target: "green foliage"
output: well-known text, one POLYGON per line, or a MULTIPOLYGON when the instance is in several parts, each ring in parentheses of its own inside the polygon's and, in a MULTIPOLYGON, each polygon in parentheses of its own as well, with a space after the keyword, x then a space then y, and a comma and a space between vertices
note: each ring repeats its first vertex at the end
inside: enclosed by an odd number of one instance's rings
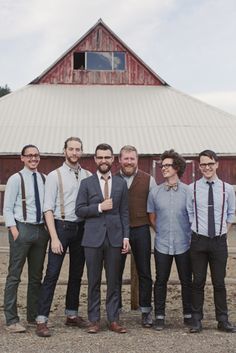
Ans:
POLYGON ((10 93, 11 93, 11 92, 10 88, 6 85, 4 86, 6 87, 0 86, 0 97, 1 97, 10 93))

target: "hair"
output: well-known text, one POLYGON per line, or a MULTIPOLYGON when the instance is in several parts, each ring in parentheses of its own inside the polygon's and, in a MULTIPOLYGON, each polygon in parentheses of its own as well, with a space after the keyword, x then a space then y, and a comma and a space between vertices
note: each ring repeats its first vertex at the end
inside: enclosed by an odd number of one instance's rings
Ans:
POLYGON ((113 155, 113 151, 112 147, 108 144, 104 143, 102 143, 98 145, 95 150, 95 155, 96 155, 98 150, 110 150, 112 155, 113 155))
POLYGON ((161 158, 161 162, 162 161, 167 158, 169 158, 173 159, 173 167, 177 172, 179 178, 181 178, 183 176, 186 166, 186 162, 184 158, 181 155, 174 151, 174 149, 172 149, 164 151, 160 158, 161 158))
POLYGON ((71 141, 76 141, 80 143, 81 145, 81 149, 83 152, 83 145, 82 140, 78 137, 69 137, 69 139, 68 137, 64 143, 64 148, 65 150, 68 146, 68 142, 71 141))
POLYGON ((38 151, 39 153, 39 151, 38 147, 32 144, 27 144, 29 145, 25 145, 22 149, 21 154, 23 157, 25 155, 25 151, 29 148, 36 148, 38 151))
POLYGON ((120 158, 123 152, 135 152, 138 157, 138 152, 136 148, 134 146, 130 145, 126 145, 124 146, 120 149, 119 156, 120 158))
POLYGON ((199 154, 199 160, 200 162, 200 157, 203 156, 209 157, 211 159, 216 161, 216 163, 219 159, 219 158, 215 152, 211 150, 205 150, 200 153, 199 154))

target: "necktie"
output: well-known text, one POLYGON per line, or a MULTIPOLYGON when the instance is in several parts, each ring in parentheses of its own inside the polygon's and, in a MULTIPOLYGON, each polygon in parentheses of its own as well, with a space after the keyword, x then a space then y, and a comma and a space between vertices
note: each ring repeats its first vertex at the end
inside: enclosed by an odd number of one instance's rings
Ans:
POLYGON ((33 173, 34 181, 34 189, 35 197, 36 213, 36 222, 39 223, 41 219, 41 210, 39 194, 37 179, 37 174, 35 173, 33 173))
POLYGON ((74 169, 75 176, 78 181, 79 171, 77 168, 75 171, 74 169))
POLYGON ((105 181, 104 188, 104 199, 108 199, 109 197, 109 190, 108 181, 110 178, 110 176, 107 177, 107 178, 103 176, 101 178, 105 181))
POLYGON ((172 189, 175 191, 177 191, 178 187, 178 183, 174 183, 176 184, 165 184, 165 187, 167 191, 171 190, 172 189))
POLYGON ((208 199, 208 234, 212 239, 215 235, 215 226, 214 209, 214 204, 213 193, 213 189, 212 184, 213 186, 214 182, 207 182, 209 186, 208 199))

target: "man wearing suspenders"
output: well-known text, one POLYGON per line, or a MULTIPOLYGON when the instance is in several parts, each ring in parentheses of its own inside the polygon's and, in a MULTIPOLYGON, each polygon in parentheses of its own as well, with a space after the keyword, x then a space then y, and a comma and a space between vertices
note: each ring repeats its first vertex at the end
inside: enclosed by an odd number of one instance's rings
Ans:
POLYGON ((5 223, 9 230, 9 241, 10 251, 8 273, 6 281, 4 297, 4 309, 8 331, 14 333, 26 332, 26 328, 19 323, 20 319, 17 312, 17 293, 22 271, 26 260, 28 264, 28 279, 27 302, 27 319, 29 324, 34 323, 37 313, 37 307, 46 250, 49 237, 48 233, 45 229, 42 214, 42 210, 44 194, 44 183, 45 179, 44 175, 36 171, 40 161, 40 156, 38 148, 33 145, 27 145, 23 147, 21 154, 21 160, 24 164, 24 168, 19 172, 11 176, 7 183, 5 193, 3 214, 4 212, 5 223))
POLYGON ((65 161, 61 167, 51 172, 46 179, 45 190, 44 212, 47 225, 50 235, 50 245, 48 257, 48 264, 46 274, 42 286, 39 300, 38 315, 36 319, 37 323, 36 334, 41 337, 48 337, 51 335, 47 325, 48 318, 56 285, 66 252, 68 248, 70 257, 69 268, 69 276, 66 297, 66 306, 65 310, 66 318, 65 324, 71 326, 86 327, 87 323, 82 317, 78 315, 79 299, 80 290, 85 260, 83 247, 81 245, 84 228, 84 222, 75 215, 75 203, 81 180, 91 175, 91 173, 80 167, 79 162, 83 150, 82 141, 77 137, 70 137, 65 141, 64 148, 65 161))
POLYGON ((192 306, 192 312, 193 320, 190 329, 190 333, 196 333, 202 330, 201 320, 203 319, 204 287, 207 275, 207 268, 209 263, 214 294, 215 310, 216 319, 218 322, 218 330, 231 333, 236 332, 236 328, 228 322, 228 314, 225 283, 226 268, 228 252, 227 247, 227 234, 233 221, 235 213, 235 195, 233 187, 227 183, 223 182, 217 177, 218 157, 214 151, 206 150, 199 154, 199 166, 203 177, 199 180, 189 186, 187 205, 190 221, 192 224, 192 237, 190 249, 190 253, 192 265, 193 277, 192 306))

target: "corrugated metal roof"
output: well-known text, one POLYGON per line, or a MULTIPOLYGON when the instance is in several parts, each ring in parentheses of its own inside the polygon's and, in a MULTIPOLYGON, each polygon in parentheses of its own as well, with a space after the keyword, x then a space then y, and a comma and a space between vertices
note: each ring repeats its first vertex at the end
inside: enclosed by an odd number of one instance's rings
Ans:
POLYGON ((68 85, 46 85, 29 85, 0 99, 0 154, 18 154, 24 144, 30 143, 37 144, 42 154, 58 154, 62 152, 63 142, 68 136, 79 136, 84 141, 84 154, 93 154, 96 145, 102 142, 110 143, 114 149, 117 154, 124 144, 131 144, 136 146, 140 154, 160 154, 166 149, 173 148, 185 155, 194 155, 206 148, 214 149, 218 154, 236 155, 236 117, 167 86, 90 86, 68 85))

